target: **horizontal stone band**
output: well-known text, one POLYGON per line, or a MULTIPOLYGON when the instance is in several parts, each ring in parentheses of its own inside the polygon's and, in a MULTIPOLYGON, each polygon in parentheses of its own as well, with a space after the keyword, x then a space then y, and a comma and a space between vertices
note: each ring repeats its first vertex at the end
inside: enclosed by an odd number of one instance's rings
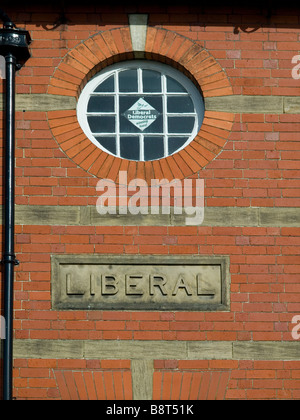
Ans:
MULTIPOLYGON (((111 214, 102 215, 98 214, 95 206, 36 206, 16 205, 16 224, 35 225, 102 226, 138 226, 142 225, 147 226, 185 226, 186 216, 183 208, 183 214, 179 215, 172 213, 172 208, 170 214, 164 214, 152 215, 149 208, 149 214, 133 215, 129 213, 124 215, 109 215, 111 214)), ((233 226, 237 227, 242 226, 279 227, 295 227, 300 226, 300 213, 298 208, 290 207, 279 207, 275 208, 267 207, 251 207, 247 208, 229 207, 209 207, 204 209, 204 220, 201 226, 233 226)))
POLYGON ((276 96, 257 96, 235 95, 230 95, 232 96, 206 98, 205 103, 205 109, 211 111, 221 111, 235 113, 248 113, 271 114, 282 114, 289 113, 300 114, 300 97, 276 96))
MULTIPOLYGON (((43 112, 59 110, 74 110, 76 107, 76 101, 75 97, 64 96, 62 95, 40 94, 16 94, 16 111, 32 111, 43 112)), ((4 109, 3 94, 0 94, 0 111, 4 109)))
MULTIPOLYGON (((300 98, 295 96, 261 96, 239 95, 230 95, 219 97, 209 97, 205 99, 205 109, 209 111, 213 111, 237 113, 265 113, 278 114, 289 113, 300 114, 300 98)), ((43 111, 68 110, 74 110, 76 107, 76 101, 75 97, 47 94, 16 94, 16 111, 43 111)), ((0 110, 3 110, 3 94, 0 94, 0 110)))
POLYGON ((54 358, 89 359, 139 359, 142 354, 144 360, 167 359, 182 360, 203 360, 207 359, 240 360, 299 360, 300 341, 284 342, 269 342, 259 341, 255 342, 207 341, 202 342, 196 341, 154 341, 102 340, 35 340, 19 339, 14 341, 14 358, 43 358, 50 359, 54 358))

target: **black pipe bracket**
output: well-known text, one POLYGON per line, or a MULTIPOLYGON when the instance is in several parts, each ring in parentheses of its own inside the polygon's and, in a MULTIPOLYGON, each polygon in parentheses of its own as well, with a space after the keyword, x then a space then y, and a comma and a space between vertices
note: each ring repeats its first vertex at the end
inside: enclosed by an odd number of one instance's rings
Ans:
POLYGON ((29 32, 25 30, 13 27, 12 28, 10 24, 0 29, 0 55, 5 57, 9 54, 13 55, 16 59, 17 69, 20 69, 30 57, 29 46, 31 42, 31 38, 29 32))
POLYGON ((21 263, 20 262, 16 257, 14 254, 6 254, 8 255, 4 255, 2 261, 1 259, 0 264, 10 263, 16 266, 17 266, 21 263))

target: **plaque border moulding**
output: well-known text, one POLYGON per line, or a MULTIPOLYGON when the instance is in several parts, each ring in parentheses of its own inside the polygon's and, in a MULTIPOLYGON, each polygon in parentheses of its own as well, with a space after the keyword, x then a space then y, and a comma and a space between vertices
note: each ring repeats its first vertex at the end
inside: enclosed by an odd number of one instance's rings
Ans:
POLYGON ((109 254, 93 255, 51 255, 51 297, 53 310, 91 310, 160 311, 186 311, 230 311, 230 273, 229 266, 230 260, 228 256, 204 256, 194 255, 188 256, 166 255, 113 255, 109 254), (176 276, 166 285, 164 290, 156 279, 156 284, 152 283, 152 292, 155 288, 154 298, 149 291, 149 298, 138 292, 138 285, 135 277, 143 277, 143 281, 151 281, 154 266, 158 266, 157 274, 161 266, 161 272, 174 269, 177 265, 176 276), (204 293, 199 292, 199 284, 196 280, 197 266, 201 266, 204 273, 219 267, 220 279, 220 289, 215 295, 221 296, 218 301, 213 299, 213 294, 206 285, 204 293), (121 293, 117 296, 116 280, 114 284, 103 280, 104 273, 98 272, 98 266, 112 273, 118 272, 117 276, 125 277, 124 284, 119 281, 118 290, 129 287, 129 293, 125 293, 122 300, 121 293), (198 291, 191 293, 192 297, 188 299, 189 291, 185 284, 185 280, 180 280, 180 276, 183 271, 196 285, 198 291), (165 302, 162 297, 163 292, 172 280, 172 290, 180 288, 180 293, 183 299, 177 298, 177 294, 168 290, 168 297, 165 302), (126 272, 123 268, 128 267, 132 272, 132 267, 136 267, 137 276, 129 275, 129 285, 126 279, 126 272), (146 268, 141 266, 149 266, 149 273, 144 273, 139 267, 146 268), (76 266, 76 280, 73 284, 74 272, 71 266, 76 266), (99 287, 101 291, 101 296, 99 301, 99 287))

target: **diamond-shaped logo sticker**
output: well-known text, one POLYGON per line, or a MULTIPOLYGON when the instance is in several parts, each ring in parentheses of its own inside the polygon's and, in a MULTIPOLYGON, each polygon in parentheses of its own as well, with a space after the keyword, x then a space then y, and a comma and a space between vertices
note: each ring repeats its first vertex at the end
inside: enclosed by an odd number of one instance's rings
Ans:
POLYGON ((149 127, 157 118, 161 114, 156 110, 142 98, 141 98, 136 102, 125 112, 124 111, 124 116, 133 124, 142 131, 149 127))

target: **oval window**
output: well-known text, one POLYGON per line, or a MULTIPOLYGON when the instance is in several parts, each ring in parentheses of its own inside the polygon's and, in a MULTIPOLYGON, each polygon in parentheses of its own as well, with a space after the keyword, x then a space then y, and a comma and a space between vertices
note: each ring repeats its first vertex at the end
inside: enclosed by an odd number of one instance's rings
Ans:
POLYGON ((86 85, 80 95, 77 106, 77 117, 82 129, 88 138, 98 147, 111 155, 125 159, 139 161, 148 161, 160 159, 171 155, 182 149, 192 141, 199 131, 204 117, 204 102, 202 96, 192 81, 177 70, 169 66, 151 61, 136 61, 123 62, 106 68, 93 77, 86 85))

